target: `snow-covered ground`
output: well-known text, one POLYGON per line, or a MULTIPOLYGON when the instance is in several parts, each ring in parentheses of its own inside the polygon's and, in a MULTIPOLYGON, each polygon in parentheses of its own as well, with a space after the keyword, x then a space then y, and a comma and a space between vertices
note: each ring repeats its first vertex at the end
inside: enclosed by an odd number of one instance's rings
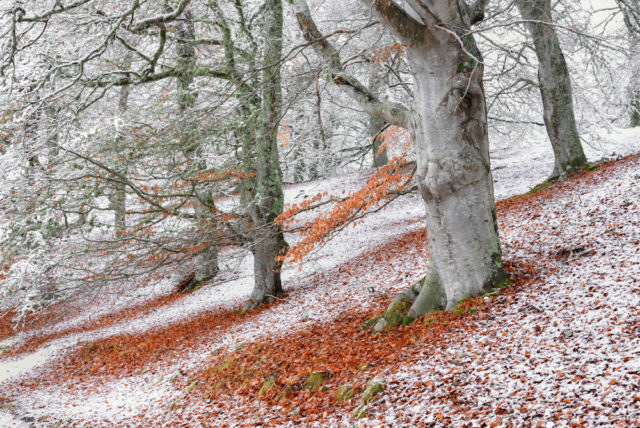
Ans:
POLYGON ((416 426, 437 421, 439 416, 455 426, 495 421, 502 425, 549 423, 553 426, 637 426, 640 422, 640 274, 640 162, 636 161, 630 166, 621 166, 603 180, 576 185, 539 204, 509 211, 500 218, 500 225, 510 229, 502 234, 506 258, 527 261, 541 266, 539 284, 514 295, 499 297, 490 316, 475 322, 471 334, 455 334, 442 350, 426 348, 400 370, 385 374, 386 378, 395 380, 385 392, 384 398, 370 410, 370 421, 384 420, 389 425, 416 426), (399 406, 396 397, 411 397, 399 406))
MULTIPOLYGON (((633 394, 623 395, 637 379, 640 362, 637 326, 634 339, 619 340, 624 331, 606 331, 612 317, 637 320, 639 267, 638 206, 640 168, 637 164, 598 184, 579 187, 548 201, 536 214, 526 210, 510 212, 500 219, 505 258, 548 260, 549 268, 543 279, 543 286, 517 295, 511 303, 498 306, 493 319, 482 319, 474 325, 475 333, 464 341, 450 344, 439 353, 418 356, 403 369, 385 375, 398 381, 389 385, 382 399, 370 409, 372 425, 379 415, 388 424, 415 424, 438 419, 438 413, 460 425, 459 407, 448 398, 451 392, 442 387, 442 374, 432 368, 451 369, 452 359, 467 381, 454 392, 461 396, 479 398, 476 404, 496 417, 496 407, 508 402, 504 420, 524 418, 510 401, 510 397, 536 400, 542 410, 539 419, 546 420, 553 403, 572 398, 564 408, 579 408, 589 424, 600 423, 592 408, 601 409, 613 404, 602 400, 597 388, 609 388, 619 400, 633 400, 633 394), (430 393, 410 391, 404 379, 441 386, 430 393), (578 246, 596 252, 580 258, 578 246), (570 249, 567 257, 558 257, 558 248, 570 249), (615 224, 625 224, 628 229, 616 232, 615 224), (412 397, 400 406, 401 397, 412 397), (495 340, 502 335, 509 340, 495 340), (575 381, 576 373, 584 378, 575 381)), ((160 328, 216 310, 238 307, 248 296, 252 285, 250 256, 245 256, 243 264, 230 266, 226 283, 202 288, 139 318, 123 320, 110 326, 65 335, 43 345, 34 352, 14 359, 0 359, 0 393, 11 397, 0 413, 0 425, 13 426, 28 422, 48 426, 50 421, 89 426, 127 424, 131 417, 142 414, 164 417, 168 404, 184 393, 171 382, 181 370, 188 371, 200 366, 213 349, 230 349, 262 338, 288 334, 311 323, 324 323, 354 306, 367 307, 372 293, 402 289, 424 274, 426 263, 423 250, 398 255, 392 267, 371 262, 351 275, 340 270, 345 264, 367 256, 367 252, 422 226, 423 206, 417 194, 411 194, 394 201, 386 210, 373 214, 355 227, 349 227, 315 253, 303 266, 286 266, 283 276, 288 301, 219 333, 214 332, 182 358, 141 374, 102 382, 99 386, 58 384, 29 389, 18 387, 21 380, 53 375, 47 371, 48 365, 61 359, 81 341, 95 340, 125 333, 135 334, 160 328)), ((527 191, 550 175, 553 163, 551 150, 543 135, 534 135, 525 143, 501 146, 491 154, 497 200, 527 191)), ((286 187, 286 197, 288 204, 325 191, 334 196, 357 189, 363 181, 362 174, 351 175, 286 187)), ((585 147, 591 161, 638 151, 640 134, 637 130, 620 130, 604 136, 606 144, 585 147)), ((172 285, 168 283, 153 287, 137 300, 117 300, 105 307, 98 299, 85 312, 54 327, 61 330, 93 320, 97 313, 119 310, 166 292, 172 285)), ((33 331, 2 342, 0 346, 17 346, 33 337, 33 331)), ((347 414, 334 417, 333 424, 347 423, 347 414)), ((626 406, 620 406, 615 417, 633 417, 624 414, 626 406)), ((476 422, 487 421, 487 414, 479 411, 476 422)))

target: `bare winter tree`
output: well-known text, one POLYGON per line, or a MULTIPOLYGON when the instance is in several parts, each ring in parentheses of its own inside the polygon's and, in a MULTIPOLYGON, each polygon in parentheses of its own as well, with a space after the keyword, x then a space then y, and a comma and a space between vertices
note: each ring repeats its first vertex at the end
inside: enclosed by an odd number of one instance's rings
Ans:
MULTIPOLYGON (((51 170, 63 192, 54 196, 41 195, 51 204, 34 206, 34 217, 48 211, 65 214, 93 212, 75 245, 84 237, 90 249, 62 254, 50 261, 50 268, 69 289, 73 283, 80 288, 137 275, 149 275, 166 266, 179 266, 186 261, 196 264, 196 283, 216 274, 218 245, 243 245, 255 255, 255 287, 250 299, 254 305, 274 298, 282 291, 279 258, 286 246, 281 228, 273 221, 282 211, 283 198, 277 139, 282 107, 280 80, 282 60, 282 8, 279 0, 260 2, 199 2, 184 0, 158 3, 118 0, 105 9, 103 3, 84 0, 51 4, 18 4, 1 8, 3 28, 0 37, 0 86, 11 94, 32 65, 39 62, 39 47, 46 46, 57 55, 43 54, 50 65, 31 72, 33 85, 18 102, 2 93, 3 109, 16 125, 27 125, 30 135, 38 136, 36 114, 47 102, 59 105, 57 126, 65 130, 55 144, 65 161, 60 168, 51 170), (119 116, 138 115, 121 130, 100 110, 112 104, 113 97, 120 100, 119 116), (99 215, 103 211, 116 212, 115 230, 125 233, 111 234, 99 215), (227 200, 224 211, 214 202, 215 196, 227 200), (105 153, 94 150, 100 140, 105 153), (35 94, 42 94, 42 102, 34 99, 35 94)), ((27 284, 40 281, 36 254, 22 258, 24 237, 11 234, 3 237, 2 267, 10 273, 3 285, 15 293, 14 271, 27 284)), ((40 186, 35 182, 14 196, 29 201, 40 186)), ((36 163, 42 145, 34 144, 29 147, 29 163, 36 163)), ((2 210, 12 202, 2 200, 2 210)))
MULTIPOLYGON (((185 119, 191 112, 197 98, 197 94, 192 86, 194 79, 194 70, 197 64, 196 47, 196 32, 191 11, 188 7, 184 13, 183 20, 176 22, 175 28, 177 37, 176 50, 178 74, 177 78, 178 84, 178 115, 183 125, 181 131, 183 143, 186 148, 184 155, 188 160, 190 169, 197 170, 207 170, 207 164, 200 158, 202 154, 198 142, 198 136, 189 128, 188 123, 185 119)), ((215 236, 210 236, 205 241, 207 246, 194 258, 195 271, 192 279, 186 288, 194 288, 206 281, 216 276, 219 270, 218 253, 215 236)), ((192 199, 194 211, 202 225, 202 230, 207 230, 206 222, 210 215, 215 216, 215 207, 213 194, 210 189, 205 188, 192 199)))

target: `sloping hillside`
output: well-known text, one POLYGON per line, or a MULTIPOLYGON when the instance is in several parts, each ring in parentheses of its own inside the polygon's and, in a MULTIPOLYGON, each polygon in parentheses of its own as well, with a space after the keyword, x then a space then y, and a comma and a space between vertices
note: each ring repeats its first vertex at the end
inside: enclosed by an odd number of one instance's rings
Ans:
MULTIPOLYGON (((415 193, 403 197, 326 244, 302 266, 287 266, 284 276, 286 297, 256 310, 238 313, 251 288, 249 256, 228 251, 226 267, 216 282, 185 295, 171 293, 181 273, 158 284, 147 284, 134 294, 93 297, 33 323, 16 336, 6 329, 0 366, 1 425, 72 426, 218 426, 229 425, 390 426, 512 424, 554 423, 579 426, 640 425, 640 160, 636 155, 603 164, 596 170, 579 174, 560 184, 533 194, 507 199, 545 179, 551 159, 546 150, 533 145, 493 153, 498 215, 505 260, 515 283, 490 295, 467 300, 454 313, 434 313, 412 324, 382 334, 358 327, 380 312, 397 292, 424 276, 427 254, 421 201, 415 193), (374 378, 381 382, 380 393, 362 403, 363 392, 374 378), (360 406, 359 420, 351 413, 360 406)), ((361 184, 366 173, 288 187, 288 202, 325 191, 338 195, 361 184)), ((630 134, 617 138, 625 146, 636 137, 630 134)), ((593 161, 603 154, 594 150, 593 161)))

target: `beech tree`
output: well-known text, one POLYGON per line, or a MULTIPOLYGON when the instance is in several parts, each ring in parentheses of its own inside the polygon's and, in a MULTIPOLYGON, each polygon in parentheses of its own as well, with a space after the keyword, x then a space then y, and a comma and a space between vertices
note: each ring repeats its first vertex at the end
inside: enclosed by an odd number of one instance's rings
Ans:
POLYGON ((290 0, 294 6, 301 32, 325 63, 331 80, 357 101, 365 112, 386 122, 409 130, 416 146, 420 193, 425 203, 430 256, 427 277, 401 297, 414 300, 407 316, 415 319, 434 307, 451 309, 463 298, 481 293, 505 278, 497 229, 489 155, 485 98, 482 79, 484 66, 481 54, 470 31, 471 27, 484 19, 485 0, 469 4, 463 1, 427 0, 411 0, 400 5, 392 1, 362 0, 381 22, 394 33, 405 47, 414 81, 414 100, 411 108, 383 101, 372 91, 345 71, 337 51, 317 27, 305 0, 290 0))
POLYGON ((517 0, 516 3, 521 14, 532 37, 538 61, 538 79, 540 91, 542 98, 544 121, 553 150, 555 163, 551 178, 557 178, 585 166, 587 162, 582 146, 575 119, 570 74, 555 29, 552 24, 551 0, 517 0))

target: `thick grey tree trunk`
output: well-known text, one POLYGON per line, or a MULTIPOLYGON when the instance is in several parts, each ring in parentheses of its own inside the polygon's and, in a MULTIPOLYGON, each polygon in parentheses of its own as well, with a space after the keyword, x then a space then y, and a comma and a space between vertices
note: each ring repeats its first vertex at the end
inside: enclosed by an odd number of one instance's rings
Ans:
POLYGON ((261 233, 254 245, 252 250, 254 258, 254 286, 250 298, 254 305, 270 301, 282 293, 281 270, 282 263, 276 259, 287 245, 280 229, 267 227, 265 233, 261 233))
POLYGON ((432 288, 442 290, 441 305, 450 310, 463 298, 478 295, 505 278, 501 260, 501 251, 496 223, 492 177, 490 168, 485 97, 482 79, 483 69, 480 53, 471 37, 465 37, 464 49, 452 37, 445 34, 437 34, 437 43, 409 48, 409 57, 415 84, 415 114, 410 126, 416 145, 420 191, 425 203, 430 258, 428 281, 408 314, 414 318, 424 313, 434 301, 432 288), (474 60, 464 50, 473 54, 474 60))
POLYGON ((550 0, 517 0, 518 9, 525 20, 538 21, 543 22, 528 22, 526 26, 532 37, 539 64, 538 69, 539 82, 543 105, 543 112, 544 120, 554 153, 555 165, 551 178, 557 178, 585 166, 587 161, 580 140, 574 115, 571 82, 567 65, 554 27, 545 23, 552 23, 550 0))
POLYGON ((394 3, 383 0, 363 0, 408 48, 408 56, 415 87, 414 107, 410 112, 397 105, 383 102, 374 93, 347 74, 340 63, 338 53, 319 32, 304 0, 293 0, 299 25, 307 41, 311 42, 328 67, 334 82, 357 101, 365 111, 387 122, 407 128, 413 137, 416 148, 420 191, 425 203, 429 253, 429 268, 427 276, 421 287, 414 287, 402 296, 414 301, 408 313, 409 318, 415 319, 431 309, 452 309, 461 299, 480 294, 505 278, 501 257, 501 248, 497 230, 492 177, 490 168, 482 58, 473 38, 466 30, 483 18, 485 1, 479 0, 472 7, 461 1, 438 0, 428 1, 411 1, 411 12, 394 3))
MULTIPOLYGON (((262 56, 258 57, 259 47, 251 35, 249 62, 249 69, 263 71, 247 73, 236 67, 234 45, 230 28, 221 9, 214 3, 214 9, 223 37, 223 45, 225 52, 225 67, 238 86, 239 105, 237 111, 242 117, 243 126, 236 130, 234 135, 242 145, 242 150, 237 152, 244 175, 241 187, 241 204, 246 210, 244 220, 238 226, 254 257, 254 288, 251 295, 251 307, 276 298, 282 291, 280 258, 286 250, 286 243, 281 229, 275 222, 276 217, 282 213, 284 202, 282 186, 282 174, 279 161, 277 135, 282 113, 282 96, 280 72, 282 57, 282 37, 283 15, 281 0, 265 0, 261 13, 263 21, 263 35, 262 56)), ((251 34, 246 20, 242 19, 238 22, 242 33, 251 34)))

